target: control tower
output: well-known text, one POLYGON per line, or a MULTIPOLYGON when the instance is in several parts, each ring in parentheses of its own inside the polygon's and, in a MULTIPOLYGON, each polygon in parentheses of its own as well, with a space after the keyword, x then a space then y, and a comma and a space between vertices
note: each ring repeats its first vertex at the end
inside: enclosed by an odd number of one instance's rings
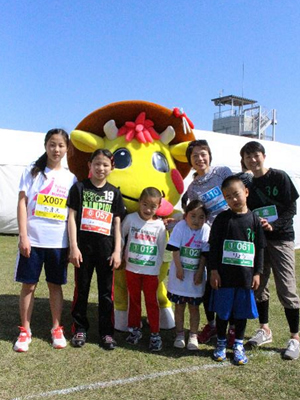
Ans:
POLYGON ((257 101, 242 97, 231 95, 227 96, 219 97, 211 100, 220 110, 214 114, 213 127, 213 131, 215 132, 248 137, 256 139, 262 139, 275 140, 275 126, 277 123, 275 109, 269 111, 257 104, 257 101), (267 132, 267 128, 272 127, 271 132, 267 132), (229 106, 229 108, 223 109, 221 108, 225 106, 229 106))

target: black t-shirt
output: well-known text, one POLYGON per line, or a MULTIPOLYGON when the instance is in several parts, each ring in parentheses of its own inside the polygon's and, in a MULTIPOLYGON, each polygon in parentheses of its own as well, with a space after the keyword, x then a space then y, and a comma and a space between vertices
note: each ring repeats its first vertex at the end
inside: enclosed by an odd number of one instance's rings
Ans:
POLYGON ((120 191, 114 186, 107 182, 103 187, 98 188, 93 185, 90 179, 86 179, 80 182, 75 183, 70 190, 67 202, 67 206, 77 211, 77 219, 76 217, 78 244, 79 248, 84 245, 90 244, 94 246, 108 244, 111 246, 114 240, 114 218, 118 216, 122 219, 125 214, 125 209, 120 191))
POLYGON ((293 218, 296 213, 296 201, 299 195, 289 176, 283 171, 270 168, 265 175, 258 178, 253 178, 252 183, 249 189, 249 196, 247 201, 248 207, 252 210, 267 206, 275 205, 277 210, 278 218, 276 221, 270 223, 274 230, 270 232, 265 231, 266 238, 270 240, 285 240, 290 241, 294 240, 293 218))
POLYGON ((221 287, 238 287, 250 289, 252 284, 253 275, 261 273, 263 269, 263 250, 266 245, 264 234, 258 217, 249 210, 244 214, 236 214, 229 209, 219 214, 214 221, 211 230, 209 241, 210 246, 209 261, 209 270, 217 270, 221 278, 221 287))

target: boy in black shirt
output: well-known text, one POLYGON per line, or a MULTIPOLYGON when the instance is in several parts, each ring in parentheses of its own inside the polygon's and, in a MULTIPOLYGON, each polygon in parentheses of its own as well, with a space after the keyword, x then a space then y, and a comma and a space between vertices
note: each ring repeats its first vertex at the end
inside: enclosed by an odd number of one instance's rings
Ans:
POLYGON ((233 316, 235 323, 235 342, 233 348, 235 364, 240 365, 246 364, 248 360, 243 346, 243 342, 247 319, 257 318, 258 314, 255 302, 253 290, 258 289, 260 282, 260 275, 263 265, 263 250, 265 246, 265 240, 263 231, 258 217, 248 210, 247 205, 248 190, 240 178, 235 176, 230 176, 223 181, 222 191, 230 209, 219 214, 216 218, 211 228, 209 265, 211 272, 210 282, 213 289, 210 306, 212 311, 217 312, 217 346, 212 357, 217 361, 224 361, 226 357, 226 331, 229 318, 233 316))
POLYGON ((267 246, 265 253, 264 271, 261 277, 261 284, 255 295, 259 314, 260 328, 248 343, 253 346, 259 346, 272 341, 272 333, 268 324, 269 296, 268 284, 271 268, 273 272, 278 297, 284 308, 290 330, 291 338, 283 355, 287 359, 295 359, 299 357, 299 311, 300 305, 299 298, 296 292, 295 262, 294 253, 294 239, 293 218, 296 213, 296 201, 299 195, 289 176, 283 171, 264 167, 265 155, 265 149, 259 142, 251 141, 242 148, 240 153, 245 166, 252 171, 254 175, 248 199, 248 207, 259 215, 267 240, 267 246))

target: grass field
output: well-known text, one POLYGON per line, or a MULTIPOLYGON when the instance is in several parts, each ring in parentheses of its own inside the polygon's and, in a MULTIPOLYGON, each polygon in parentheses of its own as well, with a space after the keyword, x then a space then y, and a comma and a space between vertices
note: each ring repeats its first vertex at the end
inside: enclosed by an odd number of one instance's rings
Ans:
MULTIPOLYGON (((50 345, 51 318, 49 309, 47 287, 42 276, 37 292, 32 323, 33 340, 28 353, 16 353, 11 349, 18 334, 19 317, 18 304, 20 285, 13 282, 17 237, 0 236, 1 267, 0 284, 0 399, 40 399, 45 398, 70 400, 87 399, 102 399, 106 400, 119 399, 166 399, 217 400, 300 399, 300 359, 296 361, 284 361, 281 357, 281 351, 285 346, 288 336, 288 329, 283 310, 276 297, 272 280, 271 287, 272 297, 270 314, 273 333, 273 342, 260 349, 248 352, 249 363, 239 368, 231 364, 230 360, 221 365, 213 361, 211 357, 214 344, 200 346, 200 350, 195 353, 173 349, 174 331, 163 331, 162 335, 164 346, 163 351, 157 354, 151 354, 147 351, 149 331, 144 327, 143 338, 137 347, 131 347, 125 343, 126 334, 118 332, 116 336, 119 348, 109 353, 98 347, 96 310, 97 312, 97 298, 94 279, 90 297, 89 316, 92 324, 87 343, 81 350, 69 346, 62 350, 54 350, 50 345)), ((66 331, 66 336, 70 340, 70 311, 73 288, 73 270, 70 265, 69 274, 69 281, 64 290, 65 299, 63 321, 66 331)), ((247 326, 246 337, 250 336, 257 327, 257 321, 250 321, 247 326)), ((297 271, 300 275, 300 252, 297 252, 297 271)), ((205 323, 203 310, 201 306, 201 324, 205 323)))

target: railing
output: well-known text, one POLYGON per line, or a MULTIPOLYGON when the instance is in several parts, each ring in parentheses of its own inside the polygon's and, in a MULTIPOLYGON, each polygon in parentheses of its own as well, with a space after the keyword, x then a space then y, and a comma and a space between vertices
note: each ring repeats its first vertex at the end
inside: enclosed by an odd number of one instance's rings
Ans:
POLYGON ((237 110, 231 109, 230 110, 226 110, 219 112, 214 113, 214 120, 222 118, 230 117, 234 116, 238 116, 238 114, 237 110))
MULTIPOLYGON (((239 129, 237 134, 248 136, 246 135, 256 136, 259 138, 270 138, 271 140, 275 140, 275 126, 277 122, 276 119, 276 110, 268 110, 264 107, 259 106, 255 106, 250 108, 242 110, 241 115, 237 109, 232 109, 221 111, 214 113, 214 120, 217 120, 232 117, 237 117, 239 120, 239 129), (270 125, 273 125, 273 131, 271 136, 267 135, 266 130, 270 125)), ((230 130, 229 126, 226 127, 230 130)))

